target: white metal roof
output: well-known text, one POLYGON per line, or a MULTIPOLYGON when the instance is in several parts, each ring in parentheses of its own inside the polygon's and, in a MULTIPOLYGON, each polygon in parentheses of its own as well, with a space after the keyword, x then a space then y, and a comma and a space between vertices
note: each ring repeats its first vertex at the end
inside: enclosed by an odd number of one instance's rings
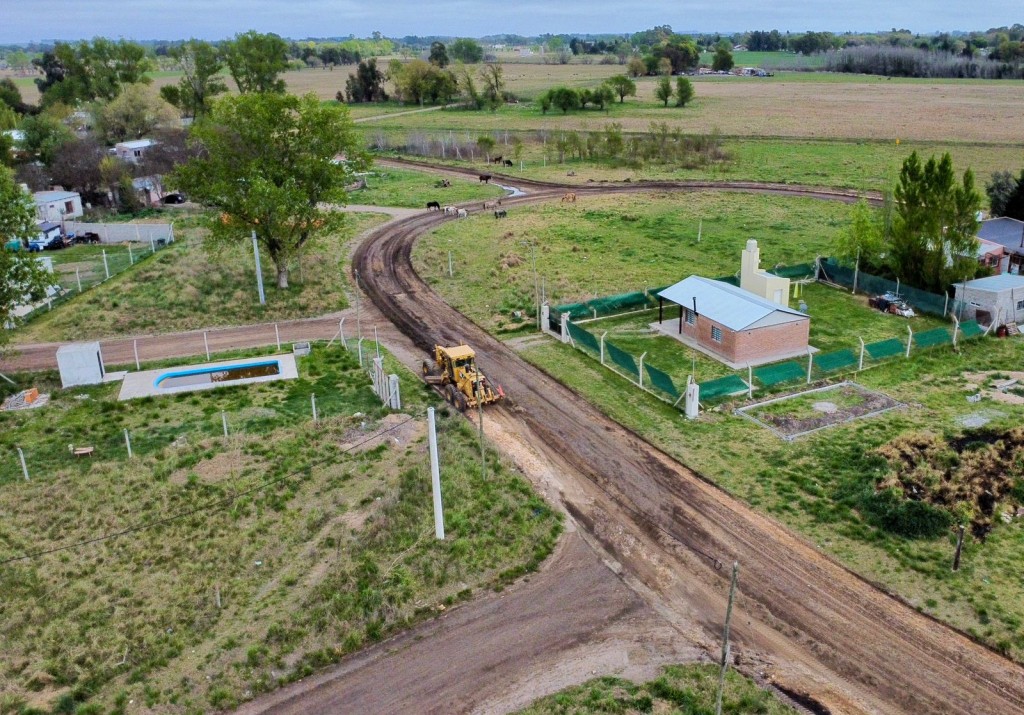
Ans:
POLYGON ((967 288, 971 289, 995 292, 1000 292, 1005 290, 1024 289, 1024 276, 1014 274, 1004 273, 1002 274, 981 278, 955 284, 957 288, 966 285, 967 288))
POLYGON ((37 204, 78 198, 79 196, 78 192, 62 191, 40 191, 33 194, 34 199, 37 204))
POLYGON ((146 138, 146 139, 131 140, 117 143, 115 147, 122 147, 128 149, 143 149, 157 144, 155 140, 146 138))
POLYGON ((735 331, 746 329, 774 314, 774 319, 765 324, 809 319, 807 315, 782 305, 770 302, 750 292, 723 282, 696 276, 691 276, 663 290, 657 295, 692 310, 696 299, 696 313, 735 331))

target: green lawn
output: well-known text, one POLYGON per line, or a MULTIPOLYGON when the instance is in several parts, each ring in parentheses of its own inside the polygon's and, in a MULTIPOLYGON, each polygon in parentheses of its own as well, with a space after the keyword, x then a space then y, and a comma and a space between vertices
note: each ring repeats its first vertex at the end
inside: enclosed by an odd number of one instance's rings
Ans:
POLYGON ((351 204, 416 208, 425 208, 427 201, 437 201, 443 205, 478 200, 482 201, 500 196, 505 192, 497 186, 481 183, 476 179, 450 177, 451 187, 437 187, 438 177, 424 172, 386 168, 378 168, 367 179, 367 189, 349 192, 348 199, 351 204))
MULTIPOLYGON (((180 331, 225 325, 237 325, 314 316, 348 307, 345 293, 349 244, 353 237, 386 219, 382 214, 351 214, 344 233, 307 249, 292 265, 289 290, 276 289, 274 267, 264 252, 261 256, 267 303, 260 307, 256 290, 251 243, 244 242, 218 253, 209 253, 202 244, 203 230, 196 227, 176 229, 176 243, 112 279, 29 321, 13 334, 14 343, 90 339, 110 336, 180 331)), ((65 286, 74 286, 74 266, 80 266, 83 276, 103 277, 103 266, 99 247, 84 246, 53 253, 68 271, 63 281, 65 286)), ((109 249, 112 259, 126 265, 128 258, 125 248, 109 249)))
POLYGON ((119 384, 62 390, 54 373, 18 376, 19 387, 34 385, 51 395, 51 403, 37 410, 0 413, 0 445, 5 456, 22 446, 33 480, 22 480, 16 456, 0 465, 0 559, 59 547, 196 509, 197 513, 99 543, 0 566, 0 634, 0 712, 13 713, 26 704, 57 712, 124 712, 126 708, 179 712, 207 712, 226 708, 292 680, 439 611, 481 588, 498 588, 535 567, 549 554, 560 530, 560 520, 498 454, 489 453, 487 479, 480 475, 476 434, 460 416, 439 411, 439 443, 445 492, 446 540, 434 540, 424 426, 425 406, 438 404, 435 394, 388 356, 387 367, 401 375, 404 412, 387 417, 353 354, 316 344, 310 357, 299 359, 299 379, 124 402, 116 401, 119 384), (94 446, 93 459, 74 459, 67 445, 94 446), (310 423, 310 394, 316 393, 321 421, 310 423), (127 459, 122 430, 131 433, 134 458, 127 459), (221 411, 226 413, 232 437, 222 437, 221 411), (95 710, 74 710, 82 702, 95 710))

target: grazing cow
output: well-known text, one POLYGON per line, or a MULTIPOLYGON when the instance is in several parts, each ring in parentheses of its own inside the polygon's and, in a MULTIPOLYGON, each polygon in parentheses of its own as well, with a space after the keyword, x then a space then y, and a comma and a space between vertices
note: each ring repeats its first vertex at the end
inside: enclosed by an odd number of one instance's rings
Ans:
POLYGON ((489 183, 490 179, 491 181, 492 175, 490 174, 482 174, 478 177, 480 182, 485 183, 489 183))
POLYGON ((501 199, 496 199, 498 200, 487 201, 483 203, 483 209, 486 210, 494 209, 501 205, 501 199))
POLYGON ((461 218, 460 219, 469 217, 468 216, 468 211, 465 209, 463 209, 459 208, 461 209, 457 209, 457 218, 461 218))
POLYGON ((494 215, 495 219, 503 218, 507 217, 507 210, 504 209, 494 210, 494 215))
POLYGON ((435 182, 434 187, 437 188, 446 188, 451 186, 450 180, 446 179, 442 179, 435 182))
POLYGON ((430 201, 426 203, 426 208, 431 211, 440 211, 441 207, 438 201, 430 201))
POLYGON ((564 203, 568 202, 575 203, 576 201, 576 193, 572 192, 567 192, 569 193, 564 194, 561 200, 564 203))
POLYGON ((496 164, 501 164, 503 161, 504 157, 500 155, 491 160, 491 163, 496 164))
POLYGON ((453 216, 457 214, 458 209, 454 206, 444 206, 443 211, 444 215, 449 216, 453 216))
POLYGON ((511 167, 514 165, 513 164, 512 160, 505 159, 503 163, 505 167, 511 167))

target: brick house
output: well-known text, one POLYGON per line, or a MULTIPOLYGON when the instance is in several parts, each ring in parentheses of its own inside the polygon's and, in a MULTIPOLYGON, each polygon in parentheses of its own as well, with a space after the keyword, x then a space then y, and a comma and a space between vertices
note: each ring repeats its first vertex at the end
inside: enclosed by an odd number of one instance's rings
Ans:
POLYGON ((735 368, 763 364, 807 354, 810 319, 806 314, 767 300, 741 288, 722 282, 697 276, 690 277, 659 292, 659 321, 651 327, 735 368), (678 307, 678 312, 670 307, 666 309, 666 302, 678 307))

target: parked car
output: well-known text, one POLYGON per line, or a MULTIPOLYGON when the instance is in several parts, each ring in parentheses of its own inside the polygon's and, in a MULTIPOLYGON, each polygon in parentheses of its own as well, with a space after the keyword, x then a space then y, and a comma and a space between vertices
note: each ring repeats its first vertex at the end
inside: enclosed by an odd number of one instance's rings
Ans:
POLYGON ((169 193, 162 197, 161 201, 165 204, 184 204, 187 200, 185 195, 179 192, 175 192, 173 193, 169 193))
POLYGON ((58 235, 48 238, 43 238, 30 241, 28 250, 35 252, 46 250, 57 250, 65 248, 64 239, 58 235))

